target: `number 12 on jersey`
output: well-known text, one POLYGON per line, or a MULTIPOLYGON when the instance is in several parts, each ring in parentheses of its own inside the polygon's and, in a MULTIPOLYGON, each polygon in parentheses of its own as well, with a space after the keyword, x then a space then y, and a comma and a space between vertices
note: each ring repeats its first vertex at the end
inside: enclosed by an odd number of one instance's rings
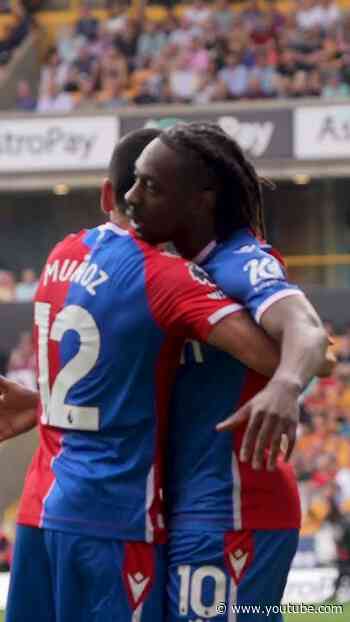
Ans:
POLYGON ((42 424, 66 429, 88 431, 99 431, 99 409, 95 407, 70 404, 66 401, 68 392, 92 370, 96 363, 100 350, 100 333, 95 321, 91 314, 85 309, 77 305, 69 305, 65 307, 56 315, 50 329, 50 320, 51 304, 42 302, 35 302, 34 318, 35 324, 38 328, 38 356, 39 386, 42 405, 42 424), (50 390, 50 374, 49 339, 60 343, 65 333, 71 330, 77 331, 80 341, 79 350, 59 371, 50 390))

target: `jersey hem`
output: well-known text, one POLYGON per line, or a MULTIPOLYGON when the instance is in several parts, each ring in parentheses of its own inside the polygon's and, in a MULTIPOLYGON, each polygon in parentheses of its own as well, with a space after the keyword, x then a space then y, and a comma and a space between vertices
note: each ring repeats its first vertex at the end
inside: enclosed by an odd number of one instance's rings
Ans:
POLYGON ((215 519, 210 520, 194 515, 175 520, 170 520, 169 529, 169 534, 173 531, 200 532, 206 531, 224 533, 230 531, 253 530, 272 530, 270 531, 289 529, 296 529, 300 530, 301 526, 301 522, 298 520, 282 520, 275 523, 260 521, 245 521, 239 529, 234 526, 232 521, 223 522, 222 519, 215 520, 215 519))
POLYGON ((103 526, 99 529, 89 527, 84 523, 77 521, 70 521, 65 523, 56 519, 50 519, 46 517, 42 520, 40 518, 21 514, 23 515, 17 517, 16 524, 33 527, 41 529, 47 529, 78 535, 82 535, 105 540, 119 540, 128 541, 149 542, 153 544, 165 544, 167 541, 167 532, 164 530, 159 532, 155 531, 152 538, 152 541, 146 540, 145 532, 136 531, 132 532, 126 529, 113 529, 103 526))

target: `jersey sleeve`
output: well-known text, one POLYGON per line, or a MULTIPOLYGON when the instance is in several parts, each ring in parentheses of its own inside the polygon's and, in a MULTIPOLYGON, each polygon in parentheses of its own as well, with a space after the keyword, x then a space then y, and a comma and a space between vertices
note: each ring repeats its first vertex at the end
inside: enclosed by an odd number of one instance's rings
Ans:
POLYGON ((286 297, 293 295, 305 295, 298 287, 287 280, 286 271, 282 262, 277 259, 272 252, 266 252, 258 246, 252 246, 250 251, 245 252, 235 251, 231 249, 229 254, 222 263, 222 268, 215 277, 225 294, 238 300, 250 313, 258 324, 265 311, 274 303, 286 297))
POLYGON ((163 329, 177 336, 191 337, 205 341, 215 325, 226 316, 242 309, 242 305, 227 297, 223 293, 210 279, 206 272, 191 262, 186 262, 180 258, 158 253, 158 258, 148 262, 146 280, 147 294, 150 307, 154 318, 163 329))

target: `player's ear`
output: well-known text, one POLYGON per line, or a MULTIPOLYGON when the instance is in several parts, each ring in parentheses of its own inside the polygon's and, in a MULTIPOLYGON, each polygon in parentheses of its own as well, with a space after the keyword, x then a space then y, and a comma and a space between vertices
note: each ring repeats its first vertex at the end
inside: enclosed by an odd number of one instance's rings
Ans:
POLYGON ((107 178, 102 182, 100 201, 100 206, 103 213, 108 214, 115 208, 115 203, 114 192, 112 184, 110 180, 107 178))

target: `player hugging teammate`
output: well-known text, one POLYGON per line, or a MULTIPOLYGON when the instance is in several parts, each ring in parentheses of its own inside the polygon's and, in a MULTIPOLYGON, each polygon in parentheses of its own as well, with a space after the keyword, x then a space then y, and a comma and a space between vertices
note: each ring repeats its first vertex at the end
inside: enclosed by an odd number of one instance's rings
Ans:
MULTIPOLYGON (((40 444, 27 475, 18 517, 17 535, 6 621, 30 622, 34 611, 36 622, 161 622, 247 619, 229 608, 222 615, 217 603, 278 605, 297 544, 300 515, 295 477, 286 460, 292 451, 298 419, 298 396, 313 375, 326 372, 327 336, 316 313, 299 289, 289 284, 280 263, 262 247, 253 232, 261 227, 261 187, 255 171, 232 139, 214 124, 179 124, 164 133, 145 129, 126 136, 114 150, 109 175, 102 188, 101 203, 111 222, 70 236, 54 248, 43 271, 35 303, 35 338, 40 396, 25 391, 13 383, 1 381, 0 438, 11 437, 40 422, 40 444), (183 259, 163 252, 155 246, 172 240, 183 259), (282 436, 289 440, 286 457, 279 454, 282 436), (125 193, 132 227, 125 230, 125 193), (91 288, 91 281, 102 276, 98 287, 91 288)), ((255 619, 280 621, 279 614, 255 619)))

